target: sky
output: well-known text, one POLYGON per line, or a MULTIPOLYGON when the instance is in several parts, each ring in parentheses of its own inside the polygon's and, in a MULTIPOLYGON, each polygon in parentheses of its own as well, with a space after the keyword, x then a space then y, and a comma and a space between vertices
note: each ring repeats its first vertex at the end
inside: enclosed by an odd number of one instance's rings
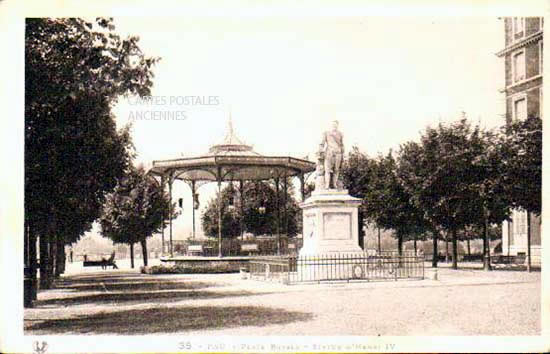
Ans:
POLYGON ((139 105, 135 99, 122 100, 116 109, 117 121, 123 125, 145 111, 185 111, 185 119, 168 121, 134 120, 134 138, 141 161, 204 153, 212 143, 222 139, 230 110, 237 133, 261 153, 302 156, 313 151, 322 132, 331 120, 338 119, 348 146, 357 145, 369 154, 386 151, 408 140, 417 138, 419 132, 428 124, 455 119, 463 109, 471 119, 490 127, 502 124, 504 111, 503 96, 498 90, 503 87, 503 62, 494 54, 503 47, 503 23, 496 18, 401 18, 397 17, 317 18, 143 18, 116 18, 118 32, 140 36, 140 46, 146 54, 163 58, 154 68, 155 76, 152 94, 158 100, 152 105, 139 105), (216 97, 219 104, 201 105, 169 104, 185 96, 216 97))
MULTIPOLYGON (((114 110, 119 128, 132 121, 132 136, 138 155, 137 162, 149 165, 155 160, 204 154, 210 146, 223 138, 230 113, 239 137, 261 154, 312 158, 322 133, 334 119, 339 120, 346 150, 355 145, 371 156, 397 149, 403 142, 418 139, 425 126, 457 120, 463 110, 473 122, 489 128, 500 126, 504 121, 503 79, 504 65, 495 53, 504 47, 503 22, 495 17, 278 17, 257 18, 245 17, 222 18, 218 17, 120 17, 114 19, 119 34, 140 36, 139 46, 145 54, 161 58, 154 70, 153 100, 146 104, 133 97, 120 100, 114 110), (160 120, 145 119, 153 114, 163 115, 160 120)), ((188 236, 192 220, 189 206, 174 223, 174 233, 188 236)), ((173 196, 190 202, 190 190, 183 182, 175 182, 173 196)), ((205 206, 215 190, 214 184, 200 189, 201 207, 205 206)), ((196 220, 200 224, 200 212, 196 220)))

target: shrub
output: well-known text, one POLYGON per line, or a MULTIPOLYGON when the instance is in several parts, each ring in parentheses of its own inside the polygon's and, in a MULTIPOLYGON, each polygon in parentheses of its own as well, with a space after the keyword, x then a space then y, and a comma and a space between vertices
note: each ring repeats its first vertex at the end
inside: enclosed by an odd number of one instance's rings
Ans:
POLYGON ((148 267, 142 266, 140 269, 141 273, 146 274, 205 274, 228 273, 239 272, 241 264, 239 263, 218 263, 214 264, 209 262, 202 262, 200 263, 193 263, 170 265, 159 265, 148 267))

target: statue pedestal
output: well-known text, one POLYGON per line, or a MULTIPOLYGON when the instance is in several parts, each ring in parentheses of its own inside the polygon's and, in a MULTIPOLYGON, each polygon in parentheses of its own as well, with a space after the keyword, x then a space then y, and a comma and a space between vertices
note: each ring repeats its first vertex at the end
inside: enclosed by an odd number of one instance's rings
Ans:
POLYGON ((299 253, 300 257, 306 256, 327 255, 337 253, 364 253, 358 244, 358 208, 361 203, 360 199, 350 196, 347 190, 341 190, 329 189, 327 190, 315 190, 310 197, 300 204, 303 211, 303 246, 299 253))
POLYGON ((311 197, 306 200, 300 205, 303 210, 303 246, 300 251, 296 267, 297 281, 314 281, 348 279, 362 277, 362 271, 361 265, 365 260, 363 251, 358 244, 358 210, 361 200, 350 196, 346 190, 322 189, 313 192, 311 197))

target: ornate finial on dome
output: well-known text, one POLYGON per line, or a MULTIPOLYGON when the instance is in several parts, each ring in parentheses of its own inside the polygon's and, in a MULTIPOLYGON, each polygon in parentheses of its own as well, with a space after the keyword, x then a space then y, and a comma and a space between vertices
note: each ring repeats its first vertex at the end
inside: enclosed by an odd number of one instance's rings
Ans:
POLYGON ((226 134, 224 139, 223 142, 224 145, 244 145, 244 143, 236 136, 233 125, 232 120, 231 108, 229 111, 229 115, 228 119, 227 128, 226 134))
POLYGON ((221 143, 211 146, 208 152, 213 155, 241 155, 254 156, 258 156, 260 155, 252 150, 252 146, 244 144, 236 135, 233 127, 231 111, 229 111, 228 121, 227 125, 227 129, 225 137, 221 143))

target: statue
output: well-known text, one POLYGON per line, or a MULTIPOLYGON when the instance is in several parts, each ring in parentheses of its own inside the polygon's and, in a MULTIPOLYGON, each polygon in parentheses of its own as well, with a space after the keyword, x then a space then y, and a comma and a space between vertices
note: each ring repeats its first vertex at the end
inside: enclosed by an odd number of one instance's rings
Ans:
MULTIPOLYGON (((316 153, 316 164, 315 189, 310 196, 301 203, 303 223, 303 246, 298 253, 300 257, 338 254, 353 254, 364 258, 364 252, 359 245, 359 232, 358 211, 361 204, 361 199, 352 197, 344 187, 341 176, 341 166, 343 162, 344 147, 342 134, 338 129, 338 122, 334 121, 331 128, 323 134, 316 153)), ((334 275, 330 264, 313 269, 310 265, 302 264, 297 265, 296 270, 301 278, 310 280, 327 279, 337 279, 339 275, 334 275)), ((346 273, 361 277, 364 273, 356 274, 358 266, 351 264, 345 266, 346 273)))
POLYGON ((344 148, 342 133, 338 129, 338 122, 336 119, 332 124, 332 130, 328 131, 323 134, 323 139, 321 145, 324 157, 324 175, 325 189, 343 189, 343 185, 340 179, 340 169, 343 158, 344 148))

